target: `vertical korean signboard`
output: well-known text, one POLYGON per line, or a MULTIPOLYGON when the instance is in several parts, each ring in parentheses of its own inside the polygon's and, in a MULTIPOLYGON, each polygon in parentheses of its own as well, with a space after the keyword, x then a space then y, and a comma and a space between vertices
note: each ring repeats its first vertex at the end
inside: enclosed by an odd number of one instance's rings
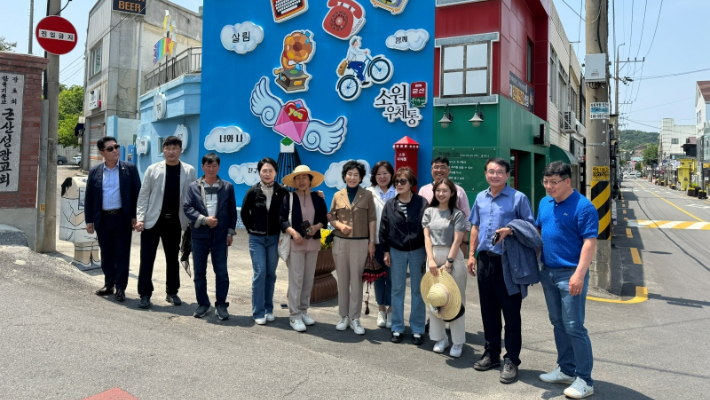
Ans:
POLYGON ((21 131, 23 119, 23 103, 24 75, 9 73, 0 71, 0 192, 13 192, 18 191, 20 146, 21 142, 21 131))

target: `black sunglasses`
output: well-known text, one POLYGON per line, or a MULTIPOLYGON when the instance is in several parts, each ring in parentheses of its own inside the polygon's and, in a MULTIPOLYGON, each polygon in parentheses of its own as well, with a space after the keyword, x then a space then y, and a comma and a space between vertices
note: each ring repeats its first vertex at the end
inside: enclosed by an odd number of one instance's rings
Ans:
POLYGON ((120 145, 117 144, 113 146, 108 146, 104 148, 104 151, 111 152, 113 152, 115 150, 119 150, 120 146, 120 145))
POLYGON ((408 179, 399 179, 394 181, 395 185, 405 185, 410 182, 409 181, 408 179))

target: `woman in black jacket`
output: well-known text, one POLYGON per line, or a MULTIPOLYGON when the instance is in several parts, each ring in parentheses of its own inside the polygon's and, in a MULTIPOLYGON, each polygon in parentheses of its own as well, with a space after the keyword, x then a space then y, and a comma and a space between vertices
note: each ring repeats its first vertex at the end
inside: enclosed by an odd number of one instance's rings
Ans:
POLYGON ((279 219, 279 213, 284 195, 288 193, 287 189, 275 182, 277 163, 271 158, 267 157, 258 162, 257 167, 261 181, 248 190, 242 202, 241 217, 243 223, 249 234, 249 247, 254 273, 252 280, 252 311, 255 322, 260 325, 264 325, 268 321, 274 321, 273 310, 273 296, 276 279, 276 271, 279 259, 278 252, 278 244, 281 227, 279 219))
POLYGON ((290 324, 293 329, 299 332, 305 331, 307 327, 316 323, 307 313, 309 306, 317 260, 320 249, 320 230, 327 225, 327 207, 325 201, 317 194, 310 190, 323 182, 324 178, 322 174, 310 170, 308 166, 301 165, 283 179, 284 184, 297 190, 285 197, 280 210, 281 230, 291 236, 290 253, 287 261, 289 281, 287 296, 290 314, 290 324))
POLYGON ((408 266, 411 280, 411 307, 409 323, 413 333, 413 344, 418 345, 423 343, 426 314, 425 307, 420 291, 421 280, 424 274, 423 267, 426 261, 426 254, 422 221, 423 216, 428 204, 425 198, 414 193, 413 189, 418 182, 411 168, 403 167, 396 172, 394 181, 397 192, 396 197, 387 201, 383 210, 379 233, 380 245, 385 253, 384 258, 385 264, 390 267, 392 287, 391 297, 392 311, 392 342, 397 343, 401 342, 405 327, 404 320, 404 304, 408 266))

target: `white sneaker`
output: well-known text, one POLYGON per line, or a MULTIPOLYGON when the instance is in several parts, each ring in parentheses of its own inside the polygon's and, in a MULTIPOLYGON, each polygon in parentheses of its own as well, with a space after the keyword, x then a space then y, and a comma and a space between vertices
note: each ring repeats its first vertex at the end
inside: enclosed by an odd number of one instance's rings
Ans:
POLYGON ((437 342, 432 350, 436 353, 443 353, 445 349, 449 346, 448 337, 445 337, 445 338, 437 342))
POLYGON ((383 311, 379 311, 377 320, 377 324, 378 328, 383 328, 386 326, 387 314, 383 311))
POLYGON ((464 344, 455 344, 451 347, 450 354, 448 354, 452 357, 458 358, 459 357, 462 355, 463 345, 464 344))
POLYGON ((345 317, 342 317, 340 321, 336 326, 336 330, 342 331, 346 330, 349 324, 349 319, 346 315, 345 317))
POLYGON ((579 377, 577 377, 574 382, 571 386, 564 390, 564 394, 569 397, 575 399, 581 399, 589 396, 593 394, 594 390, 592 386, 587 385, 586 381, 579 377))
POLYGON ((353 330, 355 334, 359 335, 363 335, 365 334, 365 330, 362 326, 359 319, 353 319, 351 323, 350 324, 351 329, 353 330))
POLYGON ((539 375, 539 379, 545 382, 552 383, 558 383, 571 384, 575 382, 575 377, 569 376, 563 373, 558 365, 556 369, 548 373, 539 375))
POLYGON ((265 325, 266 323, 266 319, 264 318, 255 318, 254 320, 257 325, 265 325))
POLYGON ((302 320, 306 326, 311 326, 315 324, 315 322, 307 313, 303 313, 302 316, 302 320))
POLYGON ((387 314, 386 325, 384 326, 388 329, 391 329, 392 323, 392 313, 390 312, 388 313, 387 314))
POLYGON ((273 313, 267 313, 265 316, 266 321, 270 322, 274 322, 275 321, 275 317, 274 317, 273 313))
POLYGON ((295 320, 290 320, 290 324, 292 328, 298 332, 302 332, 306 331, 306 325, 304 325, 303 321, 299 319, 295 320))

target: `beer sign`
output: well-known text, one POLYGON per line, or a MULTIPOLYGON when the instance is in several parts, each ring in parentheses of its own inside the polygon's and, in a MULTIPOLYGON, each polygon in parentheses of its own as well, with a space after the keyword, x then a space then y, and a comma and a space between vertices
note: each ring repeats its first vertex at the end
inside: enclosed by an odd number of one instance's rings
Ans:
POLYGON ((146 0, 113 0, 113 11, 115 11, 133 14, 144 15, 146 14, 146 0))

